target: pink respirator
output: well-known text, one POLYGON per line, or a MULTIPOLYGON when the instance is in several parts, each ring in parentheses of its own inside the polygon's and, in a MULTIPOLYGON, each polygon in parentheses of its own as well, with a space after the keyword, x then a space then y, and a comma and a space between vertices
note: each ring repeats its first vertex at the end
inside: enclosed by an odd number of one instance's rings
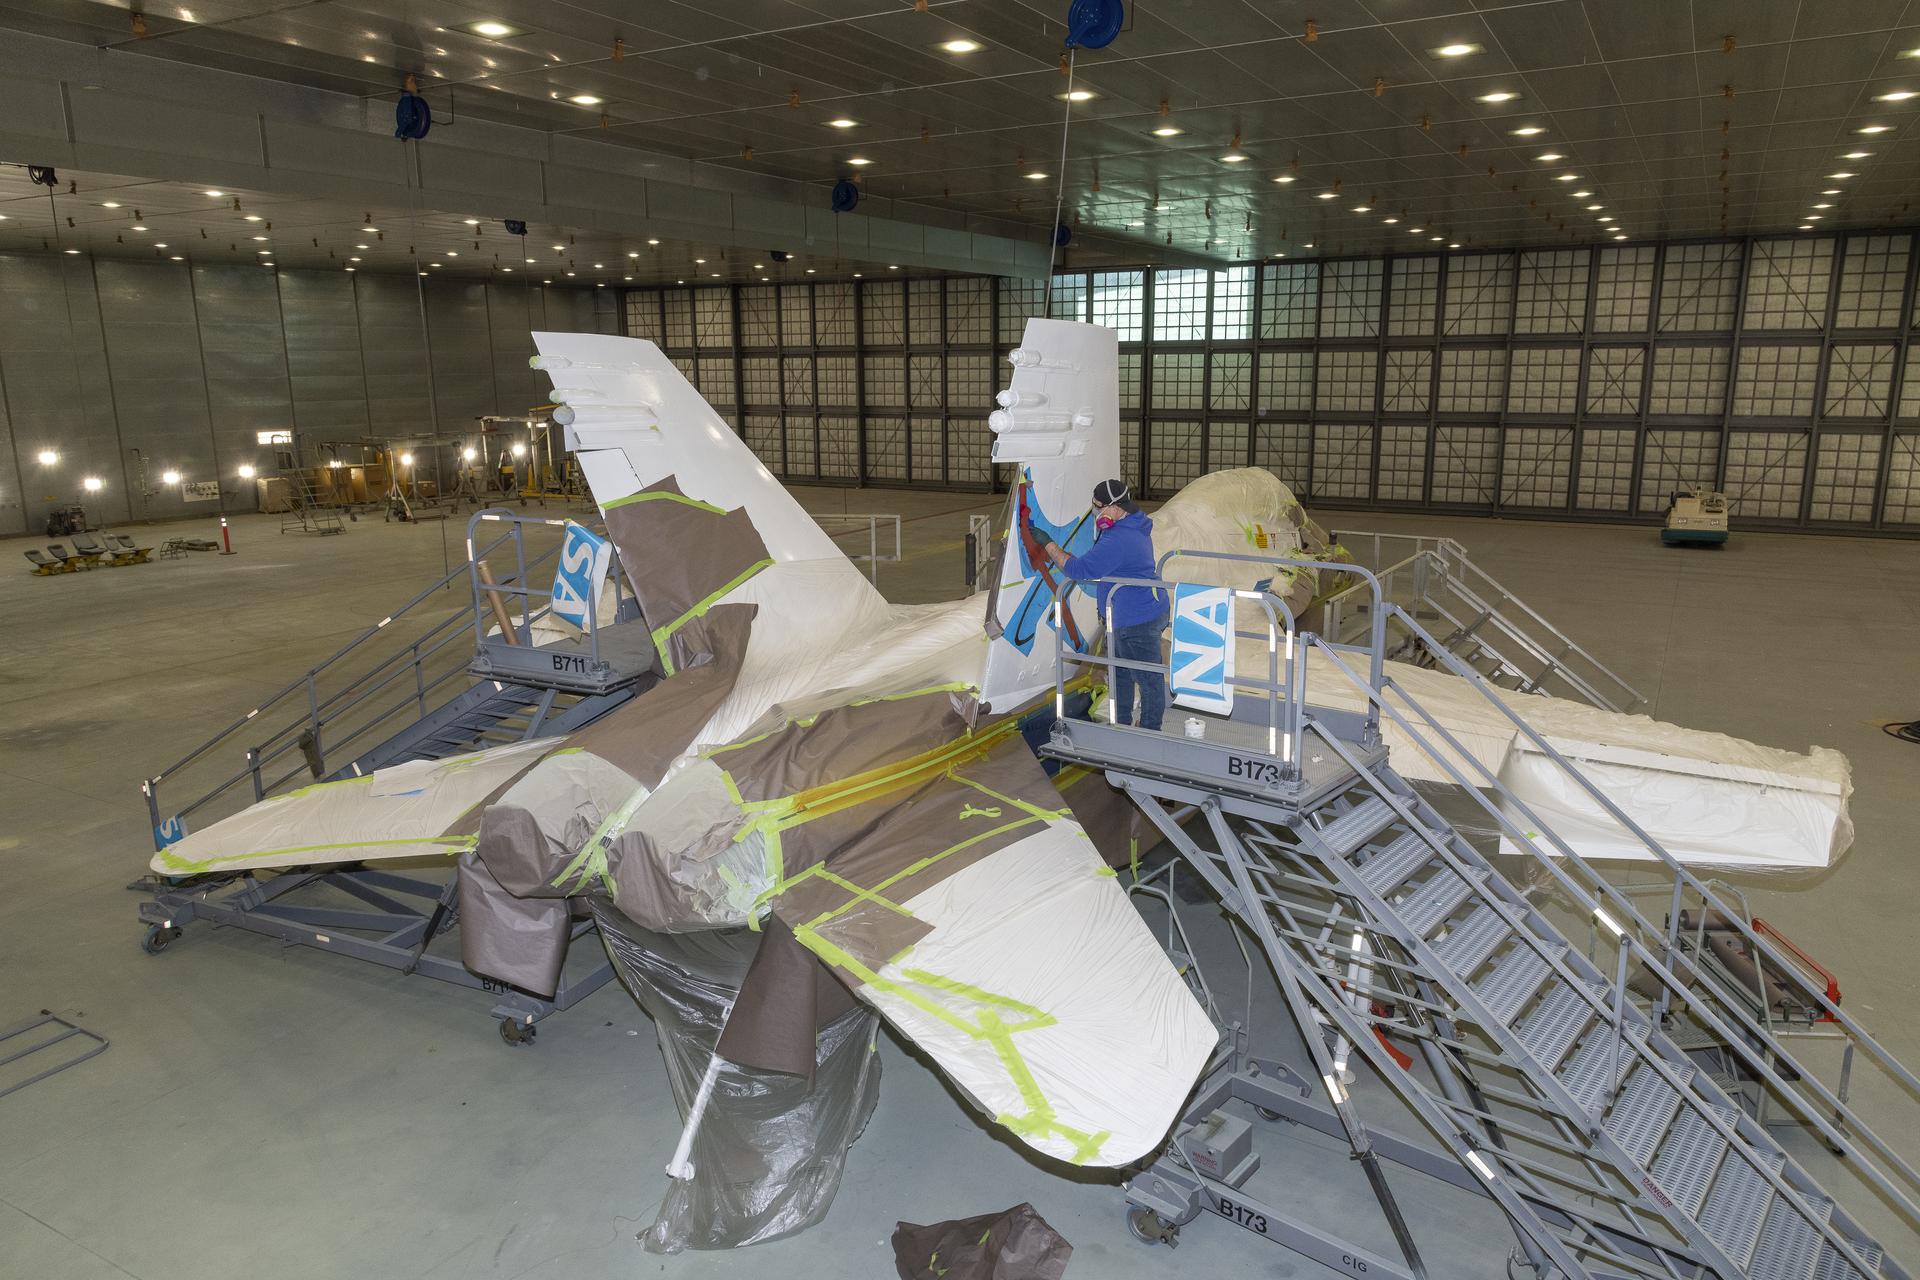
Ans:
POLYGON ((1103 516, 1096 517, 1096 528, 1101 534, 1111 529, 1117 522, 1111 518, 1103 516))

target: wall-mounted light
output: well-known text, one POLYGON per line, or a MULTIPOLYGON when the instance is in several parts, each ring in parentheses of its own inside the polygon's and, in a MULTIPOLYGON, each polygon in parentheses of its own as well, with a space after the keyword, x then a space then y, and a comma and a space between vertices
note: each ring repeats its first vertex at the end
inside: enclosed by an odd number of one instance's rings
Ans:
POLYGON ((412 467, 414 463, 414 456, 409 452, 400 454, 399 461, 402 467, 412 467))
POLYGON ((162 480, 165 485, 172 486, 179 484, 182 478, 181 473, 176 470, 168 469, 162 474, 162 480))
POLYGON ((103 482, 97 477, 91 476, 83 477, 82 486, 85 491, 89 493, 99 492, 103 487, 103 482))
POLYGON ((464 461, 471 462, 476 460, 477 452, 473 447, 469 446, 462 450, 462 457, 464 461))
POLYGON ((511 446, 511 455, 516 458, 523 457, 526 451, 526 447, 523 443, 515 442, 511 446))
POLYGON ((238 468, 238 474, 241 479, 250 479, 254 477, 256 473, 255 467, 250 464, 241 464, 238 468))

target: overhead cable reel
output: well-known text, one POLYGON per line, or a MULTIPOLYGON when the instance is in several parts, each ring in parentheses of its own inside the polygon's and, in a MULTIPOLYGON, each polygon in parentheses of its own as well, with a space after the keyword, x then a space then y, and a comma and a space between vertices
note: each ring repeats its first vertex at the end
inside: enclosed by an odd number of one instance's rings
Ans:
POLYGON ((1067 17, 1068 34, 1064 47, 1104 48, 1116 38, 1125 24, 1124 0, 1072 0, 1067 17))
POLYGON ((403 91, 396 105, 394 137, 402 139, 419 140, 426 136, 432 125, 431 109, 427 101, 413 90, 415 81, 409 76, 407 89, 403 91))
POLYGON ((849 179, 843 177, 834 184, 831 195, 831 208, 838 213, 847 213, 853 211, 859 203, 860 195, 857 185, 849 179))

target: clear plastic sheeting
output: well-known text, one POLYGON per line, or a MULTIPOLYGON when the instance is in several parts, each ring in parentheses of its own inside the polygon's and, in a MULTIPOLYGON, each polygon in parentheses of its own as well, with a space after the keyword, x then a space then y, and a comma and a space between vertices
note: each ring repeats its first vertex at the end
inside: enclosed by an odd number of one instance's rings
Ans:
MULTIPOLYGON (((671 1180, 655 1221, 639 1238, 648 1251, 665 1254, 691 1249, 725 1249, 771 1240, 801 1231, 825 1216, 841 1181, 849 1148, 863 1129, 878 1099, 880 1060, 874 1050, 879 1017, 862 1005, 829 1024, 817 1036, 814 1078, 760 1070, 722 1062, 691 1153, 692 1179, 671 1180)), ((687 1115, 761 938, 742 929, 666 935, 644 929, 597 901, 592 912, 621 980, 654 1021, 675 1101, 683 1117, 687 1115)))

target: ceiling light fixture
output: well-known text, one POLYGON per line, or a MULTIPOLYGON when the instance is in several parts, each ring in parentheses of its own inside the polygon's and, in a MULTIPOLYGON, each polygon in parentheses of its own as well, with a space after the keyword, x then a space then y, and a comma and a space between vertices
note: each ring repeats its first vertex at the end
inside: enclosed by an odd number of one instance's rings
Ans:
POLYGON ((1574 181, 1578 181, 1580 175, 1574 174, 1563 174, 1556 176, 1555 180, 1565 182, 1574 181))
POLYGON ((1858 150, 1843 154, 1840 158, 1847 160, 1857 160, 1871 157, 1872 153, 1858 150))
POLYGON ((1881 102, 1901 102, 1909 100, 1917 96, 1916 91, 1904 90, 1897 90, 1874 96, 1873 100, 1881 102))
POLYGON ((1837 189, 1826 189, 1821 192, 1822 195, 1832 196, 1842 194, 1842 190, 1835 188, 1837 189))
POLYGON ((496 20, 479 20, 465 24, 460 28, 470 33, 489 39, 504 39, 526 34, 527 30, 514 27, 496 20))
POLYGON ((1824 215, 1818 214, 1805 215, 1808 222, 1822 220, 1824 215))
POLYGON ((1566 158, 1562 153, 1548 152, 1534 157, 1537 162, 1551 162, 1566 158))
POLYGON ((1328 192, 1317 193, 1316 199, 1329 200, 1337 198, 1337 192, 1328 191, 1328 192))
POLYGON ((1458 58, 1483 51, 1482 46, 1476 43, 1455 42, 1429 49, 1429 53, 1435 56, 1445 58, 1458 58))
POLYGON ((976 41, 964 38, 957 38, 942 42, 938 47, 951 54, 962 55, 978 51, 984 46, 976 41))
POLYGON ((1506 91, 1498 91, 1478 96, 1477 101, 1489 104, 1500 104, 1515 100, 1519 96, 1516 92, 1506 91))
POLYGON ((1593 193, 1590 190, 1582 189, 1571 193, 1572 198, 1581 199, 1590 197, 1593 193))
POLYGON ((1798 230, 1807 231, 1814 229, 1811 223, 1806 223, 1799 225, 1798 230))
POLYGON ((1234 164, 1241 163, 1249 159, 1245 154, 1238 152, 1230 152, 1220 157, 1221 163, 1234 164))
POLYGON ((849 118, 841 117, 826 122, 830 127, 838 129, 847 129, 856 127, 857 122, 849 118))
POLYGON ((1284 185, 1293 183, 1296 179, 1294 175, 1284 174, 1275 177, 1271 180, 1275 183, 1284 185))
POLYGON ((1371 206, 1363 204, 1352 208, 1352 212, 1359 214, 1363 214, 1371 211, 1371 206))
POLYGON ((110 201, 102 202, 102 208, 115 209, 121 207, 120 202, 110 201))
POLYGON ((373 234, 377 234, 379 230, 378 228, 370 225, 366 225, 361 228, 362 232, 373 234))
POLYGON ((1385 225, 1396 225, 1400 220, 1396 217, 1389 217, 1383 220, 1385 225))
POLYGON ((873 163, 870 159, 862 157, 850 157, 847 162, 850 166, 857 167, 864 167, 873 163))
POLYGON ((1036 170, 1025 174, 1024 177, 1030 180, 1043 180, 1049 176, 1046 172, 1036 170))
POLYGON ((1082 103, 1094 99, 1096 95, 1092 91, 1083 89, 1077 89, 1055 95, 1058 100, 1076 103, 1082 103))
POLYGON ((661 242, 656 238, 648 238, 647 243, 651 246, 658 246, 661 242))
POLYGON ((571 96, 568 100, 576 105, 587 106, 594 106, 601 105, 604 100, 600 97, 595 95, 582 93, 571 96))
POLYGON ((1597 212, 1605 207, 1603 204, 1597 203, 1596 203, 1585 206, 1586 210, 1592 212, 1597 212))
POLYGON ((1617 241, 1624 241, 1628 239, 1628 236, 1624 233, 1614 235, 1613 239, 1617 241))
POLYGON ((1831 180, 1844 180, 1852 178, 1856 175, 1851 172, 1843 172, 1832 173, 1826 176, 1831 180))
POLYGON ((1510 131, 1513 136, 1532 137, 1544 132, 1544 128, 1539 126, 1522 126, 1510 131))
POLYGON ((203 192, 206 196, 214 198, 222 198, 226 194, 222 191, 209 189, 203 192))
POLYGON ((131 225, 130 230, 137 232, 144 232, 149 229, 145 225, 136 223, 136 224, 131 225))
POLYGON ((1169 125, 1164 125, 1152 130, 1153 136, 1164 138, 1181 135, 1185 130, 1169 125))
POLYGON ((1891 130, 1894 126, 1884 125, 1872 125, 1859 128, 1853 131, 1860 135, 1877 135, 1891 130))
POLYGON ((1824 210, 1832 207, 1831 202, 1817 202, 1812 207, 1819 210, 1824 210))

